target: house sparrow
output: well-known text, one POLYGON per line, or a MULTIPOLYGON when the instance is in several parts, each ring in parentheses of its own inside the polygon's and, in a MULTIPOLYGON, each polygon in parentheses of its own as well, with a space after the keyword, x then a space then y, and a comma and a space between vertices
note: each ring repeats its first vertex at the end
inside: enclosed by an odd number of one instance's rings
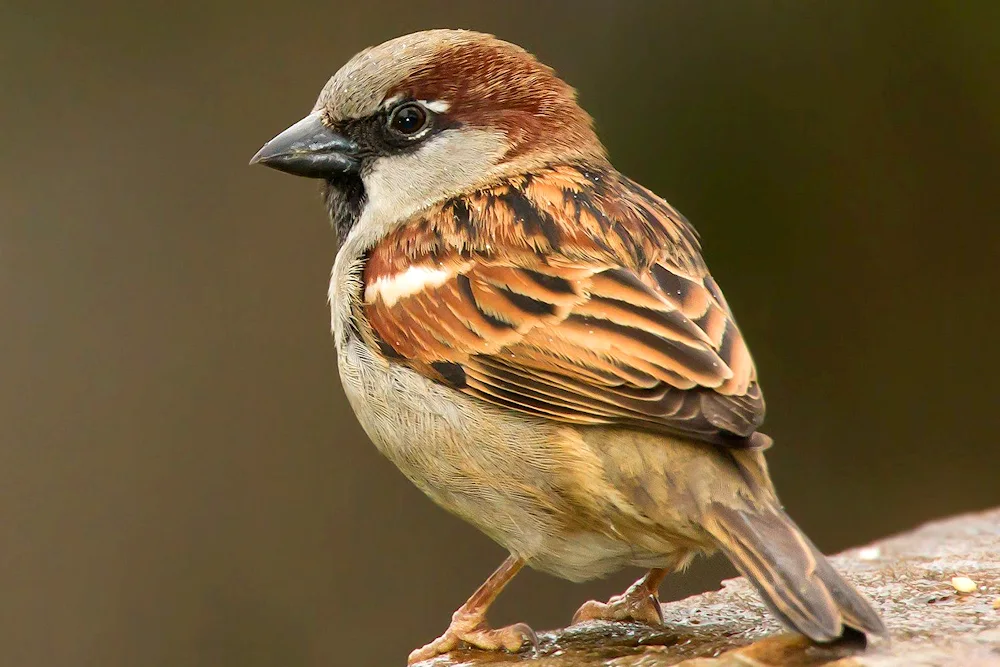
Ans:
POLYGON ((330 284, 332 324, 344 390, 358 418, 378 449, 433 501, 478 527, 511 555, 457 611, 444 635, 408 656, 411 664, 467 644, 483 649, 513 651, 537 639, 524 623, 494 630, 485 622, 486 609, 523 565, 578 582, 631 566, 650 569, 646 576, 607 603, 587 602, 573 621, 600 619, 663 623, 656 590, 665 573, 684 568, 696 554, 721 550, 754 585, 779 619, 818 643, 837 639, 847 628, 882 635, 885 626, 868 602, 841 577, 780 507, 762 454, 771 439, 758 432, 765 406, 753 361, 720 288, 708 272, 694 228, 664 200, 614 169, 573 89, 526 51, 489 35, 461 30, 434 30, 401 37, 357 54, 330 79, 309 115, 267 143, 251 162, 323 181, 325 201, 340 242, 330 284))

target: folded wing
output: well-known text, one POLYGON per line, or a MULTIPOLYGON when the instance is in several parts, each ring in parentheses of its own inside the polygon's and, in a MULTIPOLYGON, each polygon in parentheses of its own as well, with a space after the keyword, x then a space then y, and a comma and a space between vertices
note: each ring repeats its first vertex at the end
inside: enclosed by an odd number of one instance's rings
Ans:
POLYGON ((515 180, 439 206, 391 234, 372 250, 365 267, 363 312, 373 338, 387 356, 457 390, 500 406, 545 418, 580 424, 627 424, 735 446, 762 444, 755 432, 765 412, 751 357, 719 288, 706 270, 692 228, 665 202, 614 172, 563 167, 515 180))

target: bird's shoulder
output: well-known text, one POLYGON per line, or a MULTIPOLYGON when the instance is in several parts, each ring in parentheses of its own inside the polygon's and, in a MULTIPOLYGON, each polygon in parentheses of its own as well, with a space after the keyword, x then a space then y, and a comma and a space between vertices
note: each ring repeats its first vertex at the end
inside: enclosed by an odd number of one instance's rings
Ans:
POLYGON ((595 265, 614 264, 642 273, 657 263, 665 263, 688 275, 701 277, 706 271, 696 231, 681 214, 660 197, 610 167, 576 164, 553 166, 530 173, 504 178, 493 184, 441 202, 419 213, 380 240, 368 257, 366 273, 375 279, 395 273, 421 260, 443 261, 456 254, 477 254, 483 258, 519 260, 531 254, 541 261, 563 260, 595 265))

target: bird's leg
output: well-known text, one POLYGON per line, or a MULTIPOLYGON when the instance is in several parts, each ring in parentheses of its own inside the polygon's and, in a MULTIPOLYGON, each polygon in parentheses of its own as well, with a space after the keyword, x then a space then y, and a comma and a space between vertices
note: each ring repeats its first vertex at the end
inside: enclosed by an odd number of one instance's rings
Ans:
POLYGON ((663 618, 658 596, 658 587, 668 570, 657 568, 651 570, 622 594, 613 596, 606 604, 592 600, 587 602, 574 614, 573 624, 591 620, 620 621, 635 621, 655 626, 663 625, 663 618))
POLYGON ((462 642, 483 650, 499 650, 516 651, 528 641, 537 647, 538 641, 534 631, 523 622, 502 628, 492 629, 487 625, 485 617, 486 611, 506 585, 524 565, 523 561, 511 555, 501 565, 453 615, 450 626, 440 637, 409 655, 408 664, 413 664, 446 653, 459 647, 462 642))

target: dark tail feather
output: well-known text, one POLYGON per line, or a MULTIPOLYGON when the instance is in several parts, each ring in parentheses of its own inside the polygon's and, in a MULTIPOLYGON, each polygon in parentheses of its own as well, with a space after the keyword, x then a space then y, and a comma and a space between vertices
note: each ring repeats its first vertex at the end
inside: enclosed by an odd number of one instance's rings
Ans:
POLYGON ((844 579, 784 512, 776 508, 763 508, 758 511, 738 510, 714 504, 707 526, 731 561, 754 585, 772 610, 788 625, 817 642, 828 642, 839 638, 847 626, 866 633, 885 636, 886 628, 873 607, 844 579))

